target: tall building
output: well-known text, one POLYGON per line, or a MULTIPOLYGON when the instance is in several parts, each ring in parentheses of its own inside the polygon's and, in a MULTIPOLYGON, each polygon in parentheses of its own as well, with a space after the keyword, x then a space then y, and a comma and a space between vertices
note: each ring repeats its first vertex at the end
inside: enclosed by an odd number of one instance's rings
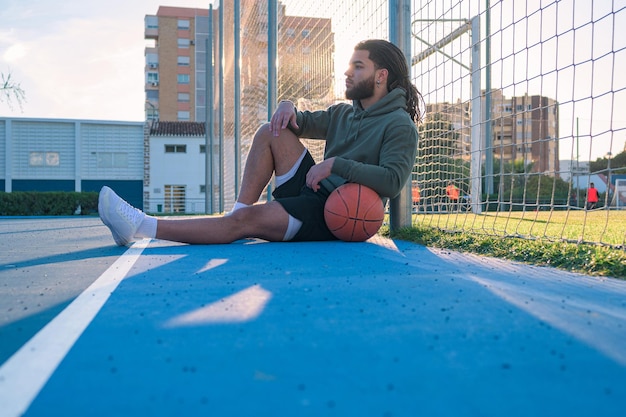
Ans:
POLYGON ((160 6, 156 15, 145 16, 145 39, 154 42, 145 49, 146 67, 145 65, 146 116, 147 120, 192 121, 198 120, 198 115, 203 113, 205 100, 206 41, 208 37, 208 10, 160 6))
MULTIPOLYGON (((526 166, 532 164, 532 172, 544 172, 550 175, 558 175, 559 170, 558 149, 558 103, 553 99, 547 97, 535 95, 526 95, 507 98, 503 95, 501 90, 492 90, 491 96, 492 100, 491 118, 492 122, 492 148, 494 157, 506 163, 522 160, 526 166)), ((458 135, 455 148, 453 153, 459 158, 469 160, 471 149, 471 108, 469 103, 441 103, 427 104, 426 109, 428 118, 440 117, 449 122, 458 135)), ((481 99, 482 112, 485 112, 485 92, 481 99)), ((483 136, 481 148, 485 149, 486 140, 483 136)))
MULTIPOLYGON (((209 10, 189 8, 160 6, 156 15, 145 15, 145 39, 151 42, 145 49, 145 63, 146 119, 201 122, 206 121, 207 69, 207 43, 209 28, 209 10)), ((333 90, 334 76, 334 41, 330 19, 288 16, 284 5, 279 4, 278 11, 278 98, 317 100, 329 97, 333 90)), ((268 36, 267 3, 254 0, 241 0, 240 20, 241 24, 241 83, 243 119, 256 129, 260 121, 267 120, 268 36)), ((222 67, 215 62, 213 96, 216 102, 219 98, 219 89, 216 80, 222 75, 218 72, 224 67, 225 124, 232 122, 232 103, 234 55, 233 8, 226 3, 223 11, 224 27, 222 33, 224 52, 219 51, 219 9, 213 10, 213 58, 222 57, 222 67)))
POLYGON ((532 164, 532 172, 543 172, 554 176, 559 171, 558 144, 558 103, 553 99, 547 97, 536 95, 529 96, 528 94, 507 99, 503 96, 501 90, 493 90, 492 95, 492 112, 494 157, 508 162, 522 159, 526 165, 532 164))
MULTIPOLYGON (((146 120, 152 121, 149 139, 145 145, 144 205, 154 211, 204 212, 207 200, 211 202, 211 210, 220 211, 231 206, 235 199, 242 161, 260 124, 268 119, 268 31, 269 23, 267 1, 240 0, 240 38, 239 85, 235 79, 235 39, 234 10, 232 2, 222 2, 224 8, 212 10, 202 9, 160 6, 156 14, 145 16, 145 38, 149 43, 145 50, 145 108, 146 120), (208 132, 213 133, 212 144, 205 146, 204 138, 198 135, 199 126, 207 120, 207 97, 213 97, 213 125, 208 132), (210 38, 213 66, 207 67, 207 47, 210 38), (235 127, 235 108, 241 112, 239 122, 235 127), (208 82, 207 69, 212 68, 213 79, 208 82), (162 168, 172 166, 184 167, 175 171, 162 168), (235 103, 236 87, 241 98, 235 103), (206 160, 211 162, 209 168, 205 171, 206 160)), ((284 5, 279 4, 277 11, 277 100, 289 99, 305 107, 325 108, 334 101, 334 40, 330 19, 288 16, 284 5)), ((308 144, 314 157, 321 157, 323 141, 308 144)))

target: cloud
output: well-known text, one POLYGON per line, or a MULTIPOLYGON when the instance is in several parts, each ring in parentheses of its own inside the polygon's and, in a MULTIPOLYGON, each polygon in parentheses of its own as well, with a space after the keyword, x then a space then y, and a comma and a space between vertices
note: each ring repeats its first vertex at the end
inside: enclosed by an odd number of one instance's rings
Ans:
POLYGON ((24 44, 20 43, 16 43, 8 47, 2 56, 3 60, 10 64, 11 63, 18 60, 27 54, 27 48, 24 44))
POLYGON ((201 0, 179 0, 170 2, 159 0, 110 0, 106 2, 96 2, 86 7, 84 0, 3 0, 0 10, 0 19, 3 23, 0 33, 0 72, 11 74, 13 79, 25 90, 27 102, 23 109, 8 109, 0 103, 0 114, 4 116, 143 121, 145 96, 144 87, 144 15, 156 14, 160 5, 174 5, 179 7, 208 8, 208 2, 201 0))
POLYGON ((3 61, 10 64, 16 80, 23 80, 22 86, 26 92, 28 103, 25 109, 30 115, 33 111, 51 117, 109 119, 118 120, 142 120, 144 95, 143 88, 143 20, 131 24, 121 19, 85 19, 73 18, 56 25, 58 30, 35 32, 28 30, 21 31, 20 42, 12 44, 2 55, 3 61))

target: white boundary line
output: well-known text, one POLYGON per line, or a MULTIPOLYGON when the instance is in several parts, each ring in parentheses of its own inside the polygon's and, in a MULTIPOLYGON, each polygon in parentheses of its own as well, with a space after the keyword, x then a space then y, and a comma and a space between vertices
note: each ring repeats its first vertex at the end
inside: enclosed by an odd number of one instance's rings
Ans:
POLYGON ((133 266, 144 249, 148 246, 150 239, 145 239, 134 244, 119 258, 94 282, 60 313, 36 334, 0 367, 0 417, 19 417, 26 411, 74 344, 133 266))

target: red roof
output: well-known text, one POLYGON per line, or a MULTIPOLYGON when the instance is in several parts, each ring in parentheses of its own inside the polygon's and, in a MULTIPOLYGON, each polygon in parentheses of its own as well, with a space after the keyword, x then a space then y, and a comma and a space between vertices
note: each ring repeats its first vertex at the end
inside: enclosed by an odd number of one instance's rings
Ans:
POLYGON ((150 136, 205 136, 205 124, 200 122, 176 121, 155 121, 150 128, 150 136))

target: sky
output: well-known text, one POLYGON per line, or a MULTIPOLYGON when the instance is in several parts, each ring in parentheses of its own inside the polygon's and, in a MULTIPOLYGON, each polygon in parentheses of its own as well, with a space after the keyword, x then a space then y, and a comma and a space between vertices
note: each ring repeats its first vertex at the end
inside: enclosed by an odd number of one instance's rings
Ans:
MULTIPOLYGON (((11 77, 25 92, 26 100, 21 109, 14 103, 11 110, 6 101, 0 102, 0 116, 44 118, 85 119, 126 121, 142 121, 145 97, 144 86, 144 50, 146 43, 144 39, 144 16, 156 14, 160 5, 170 5, 162 0, 0 0, 0 72, 11 77)), ((207 8, 211 2, 198 0, 175 0, 178 7, 207 8)))
MULTIPOLYGON (((144 16, 156 14, 160 5, 175 5, 181 7, 208 8, 210 0, 106 0, 0 0, 0 73, 10 76, 25 91, 26 100, 21 107, 14 102, 12 107, 4 100, 0 101, 0 116, 15 117, 140 121, 144 120, 144 47, 144 16)), ((572 90, 572 82, 563 82, 565 74, 573 71, 572 67, 560 72, 559 91, 554 90, 552 79, 535 78, 535 85, 541 80, 541 90, 548 90, 547 96, 554 96, 564 104, 561 114, 561 136, 573 137, 574 123, 579 122, 581 138, 579 142, 581 160, 594 160, 605 155, 610 148, 614 154, 623 150, 626 139, 626 116, 616 120, 607 109, 626 106, 626 84, 621 77, 612 77, 611 73, 621 65, 626 53, 616 53, 614 64, 610 53, 611 33, 593 33, 592 28, 606 28, 626 32, 626 12, 621 11, 611 25, 606 18, 594 25, 585 25, 591 14, 601 16, 612 7, 616 10, 626 6, 626 0, 599 0, 592 11, 583 8, 577 45, 594 38, 593 47, 575 48, 578 52, 595 50, 597 61, 576 66, 576 80, 580 85, 572 90), (606 88, 611 88, 611 79, 619 93, 612 104, 610 95, 601 95, 606 88), (591 108, 589 100, 579 100, 587 94, 598 96, 592 103, 603 103, 609 106, 591 108), (612 63, 608 72, 600 72, 602 62, 612 63), (592 87, 602 82, 601 89, 592 87)), ((523 88, 532 89, 532 83, 521 82, 533 68, 508 59, 515 64, 510 71, 504 65, 494 76, 502 75, 504 85, 514 79, 515 89, 504 93, 517 95, 523 88), (524 73, 517 77, 518 70, 524 73)), ((321 4, 284 1, 292 13, 296 6, 337 11, 332 20, 341 21, 339 10, 331 0, 326 0, 321 4)), ((573 140, 565 140, 560 147, 560 159, 572 159, 573 140)), ((564 0, 559 3, 559 14, 567 24, 573 13, 563 13, 567 6, 574 7, 574 0, 564 0)), ((542 43, 544 56, 550 56, 549 49, 557 38, 551 35, 552 41, 542 43)), ((626 34, 613 37, 618 40, 618 51, 626 45, 626 34)), ((532 40, 535 29, 516 39, 532 40)), ((364 26, 357 22, 347 33, 353 34, 364 26)), ((514 22, 516 15, 504 10, 502 15, 514 22)), ((527 2, 514 2, 522 8, 521 13, 526 13, 527 2)), ((544 9, 544 18, 557 3, 547 2, 552 6, 544 9)), ((552 33, 548 25, 540 33, 552 33)), ((531 63, 536 61, 530 51, 528 56, 531 63)), ((550 65, 557 65, 553 60, 543 60, 550 65)), ((335 72, 342 75, 344 68, 340 67, 335 72)), ((571 32, 566 35, 558 38, 567 40, 571 32)), ((571 59, 571 54, 564 53, 565 58, 571 59)), ((505 28, 510 22, 500 22, 505 28)))

